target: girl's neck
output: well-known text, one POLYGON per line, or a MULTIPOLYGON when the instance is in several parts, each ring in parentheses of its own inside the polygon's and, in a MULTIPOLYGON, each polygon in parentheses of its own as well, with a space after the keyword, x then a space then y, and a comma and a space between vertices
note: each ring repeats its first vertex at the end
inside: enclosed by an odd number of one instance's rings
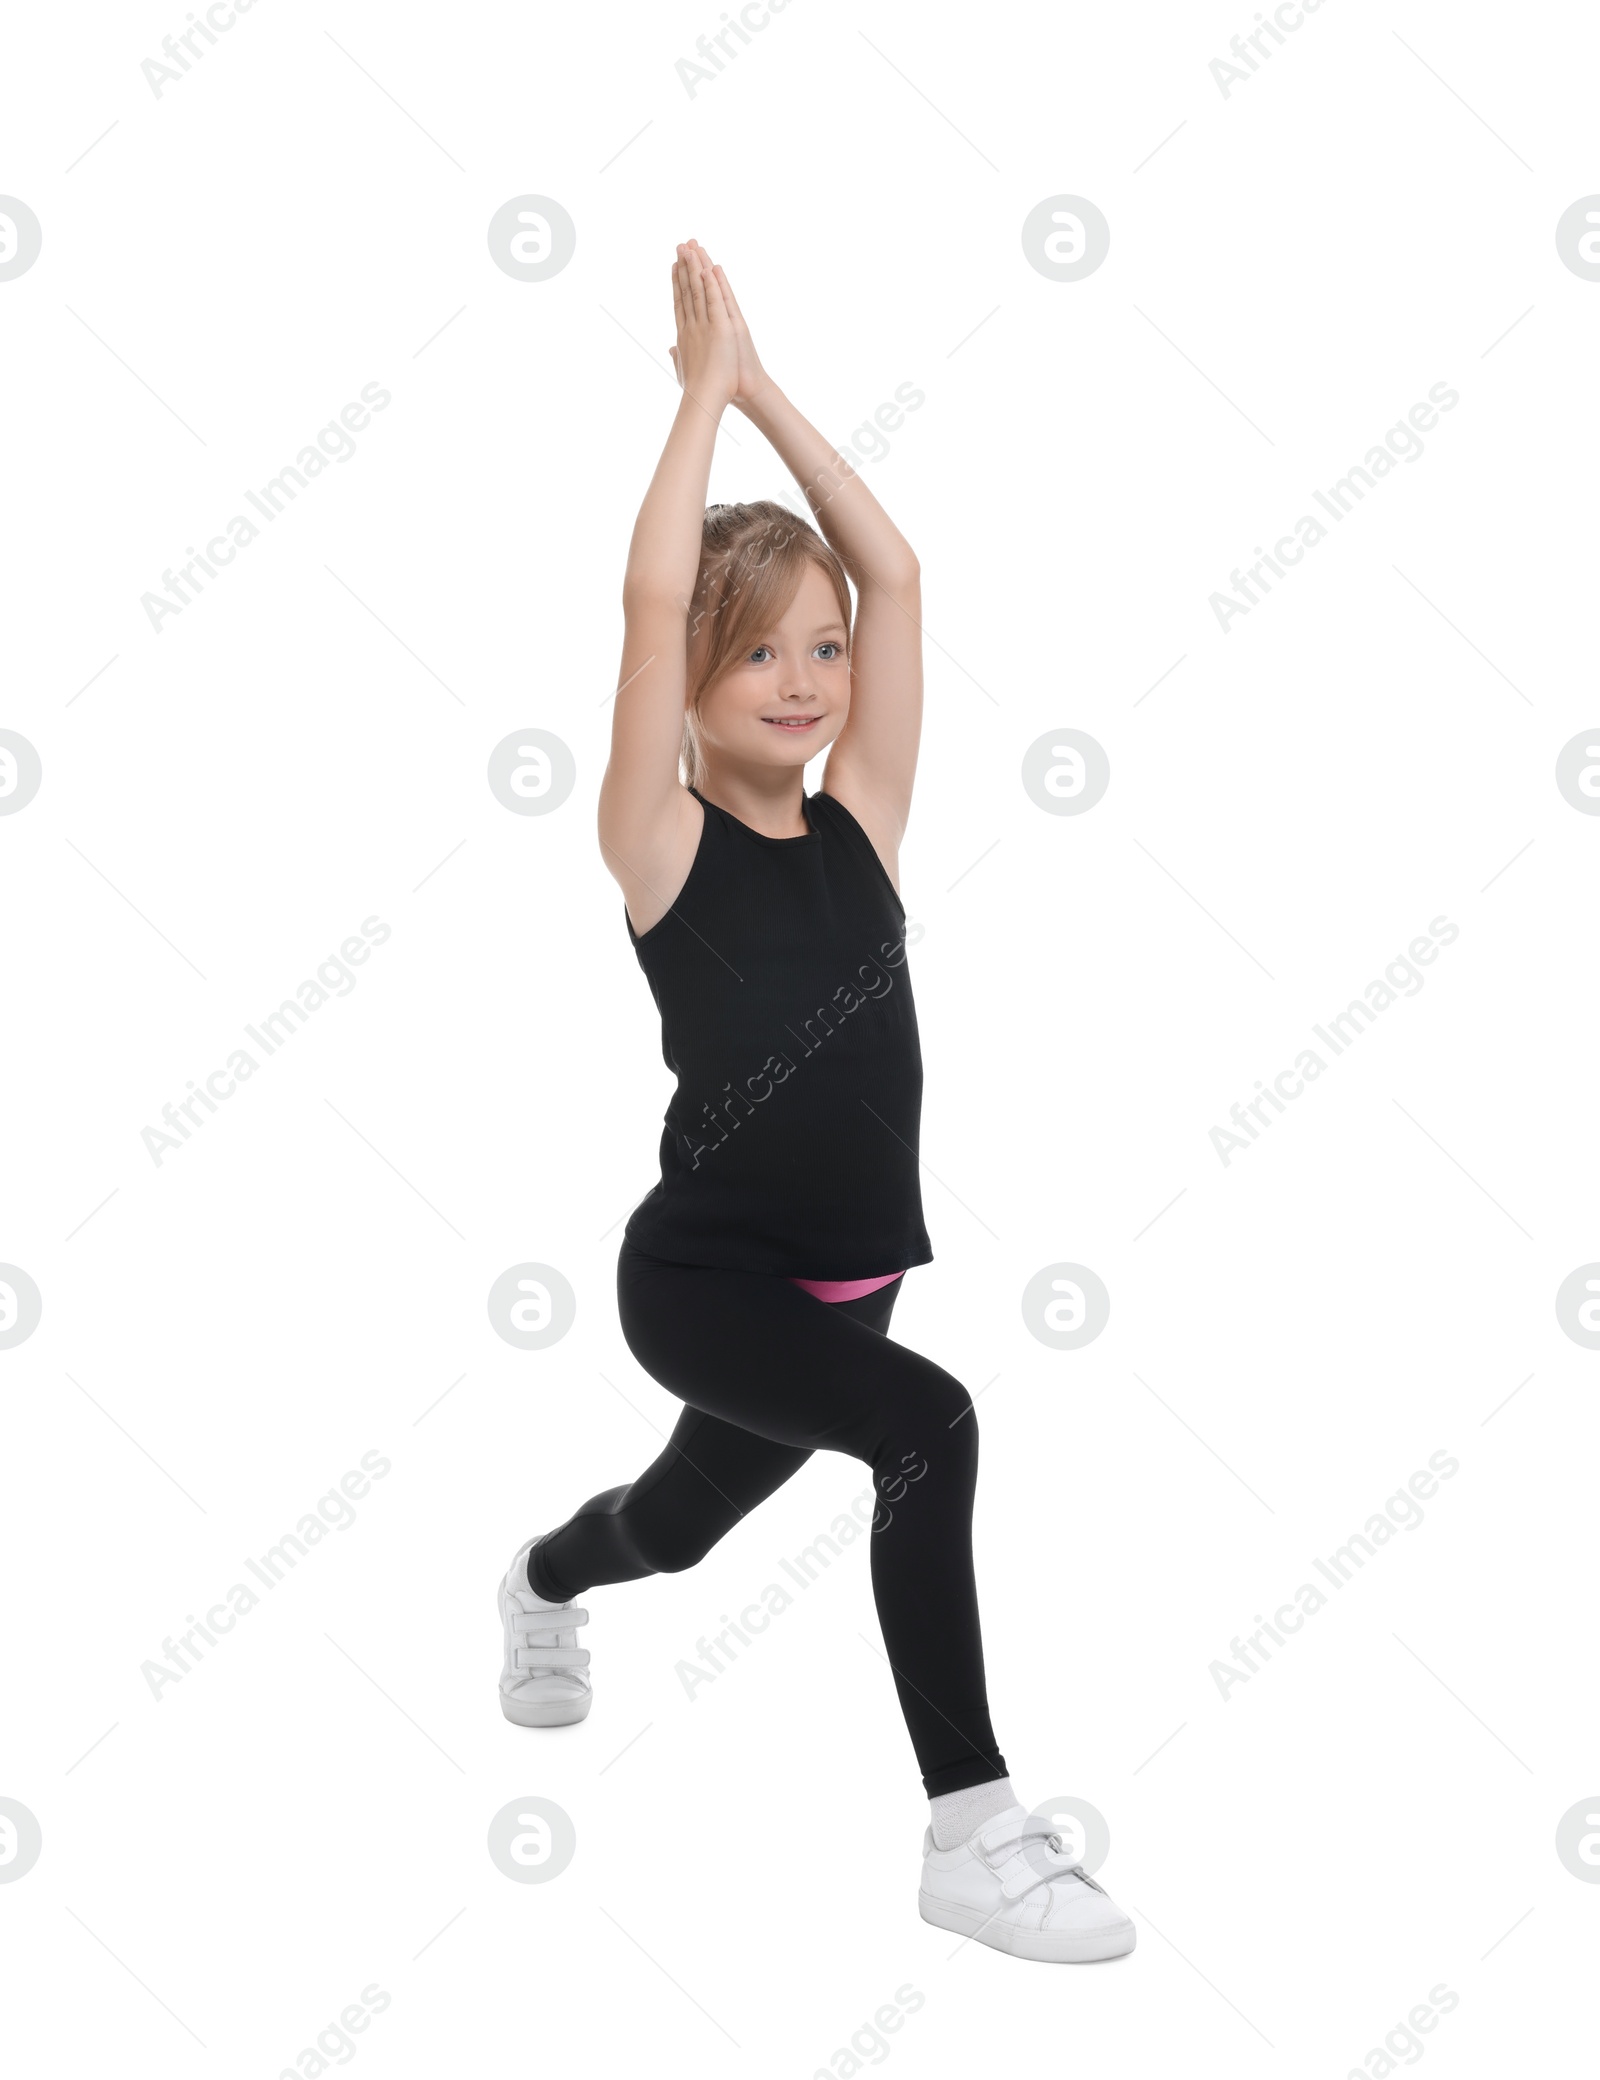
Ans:
POLYGON ((761 834, 777 839, 810 834, 803 806, 804 768, 763 774, 758 778, 723 770, 706 771, 693 783, 700 794, 761 834))

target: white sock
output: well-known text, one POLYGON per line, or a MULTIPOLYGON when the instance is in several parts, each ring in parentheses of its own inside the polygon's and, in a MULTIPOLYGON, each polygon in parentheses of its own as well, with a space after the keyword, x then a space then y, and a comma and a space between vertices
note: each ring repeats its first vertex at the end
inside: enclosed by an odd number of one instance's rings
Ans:
POLYGON ((978 1829, 1006 1809, 1021 1802, 1012 1788, 1011 1779, 1007 1776, 930 1799, 930 1820, 936 1848, 950 1849, 961 1845, 978 1829))

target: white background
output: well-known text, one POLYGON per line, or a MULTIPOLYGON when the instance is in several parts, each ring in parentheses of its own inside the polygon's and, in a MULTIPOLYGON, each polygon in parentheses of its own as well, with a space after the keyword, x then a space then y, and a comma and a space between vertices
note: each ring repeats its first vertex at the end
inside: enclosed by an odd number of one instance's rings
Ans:
MULTIPOLYGON (((908 1985, 924 2004, 858 2058, 932 2076, 1041 2059, 1086 2073, 1381 2074, 1383 2037, 1442 1984, 1458 1997, 1419 2052, 1438 2074, 1571 2069, 1600 1899, 1555 1854, 1560 1816, 1599 1793, 1591 1594, 1597 1355, 1561 1332, 1553 1296, 1596 1245, 1594 821, 1556 791, 1560 747, 1594 726, 1595 285, 1560 264, 1556 219, 1599 185, 1592 12, 1329 1, 1226 97, 1208 69, 1255 11, 1204 4, 957 14, 795 0, 691 96, 674 70, 722 9, 259 3, 158 98, 140 72, 187 13, 138 3, 19 11, 6 32, 0 186, 38 214, 42 256, 0 291, 7 426, 5 708, 44 761, 37 800, 1 825, 9 1014, 3 1257, 39 1284, 41 1325, 1 1359, 6 1796, 38 1817, 44 1854, 0 1899, 17 2070, 278 2075, 372 1984, 391 2004, 331 2059, 398 2076, 467 2069, 848 2074, 850 2037, 908 1985), (866 471, 924 566, 929 696, 916 808, 901 861, 927 1075, 923 1195, 936 1261, 909 1276, 893 1328, 981 1397, 977 1559, 995 1728, 1020 1794, 1090 1800, 1112 1829, 1102 1880, 1140 1924, 1136 1953, 1099 1969, 1027 1965, 924 1925, 915 1911, 925 1800, 877 1641, 863 1540, 691 1703, 675 1668, 863 1490, 865 1468, 824 1454, 694 1570, 589 1596, 596 1705, 580 1728, 533 1734, 500 1717, 494 1587, 517 1543, 646 1464, 678 1410, 623 1346, 613 1292, 621 1220, 651 1183, 667 1086, 652 1006, 594 837, 628 533, 673 410, 669 263, 691 234, 727 266, 771 372, 841 442, 904 382, 926 396, 866 471), (158 635, 140 603, 372 381, 392 394, 357 445, 158 635), (140 1137, 370 915, 392 927, 356 980, 159 1166, 140 1137), (1226 1702, 1208 1670, 1439 1451, 1460 1462, 1424 1513, 1226 1702), (1441 914, 1456 942, 1254 1145, 1224 1166, 1209 1135, 1441 914), (1222 632, 1207 601, 1442 382, 1460 403, 1260 606, 1222 632), (140 1670, 368 1453, 391 1465, 340 1529, 157 1702, 140 1670), (522 193, 556 197, 578 226, 572 264, 530 285, 490 263, 489 217, 522 193), (491 1281, 529 1259, 571 1280, 577 1321, 556 1347, 518 1352, 488 1322, 491 1281), (578 1853, 557 1880, 512 1884, 485 1851, 491 1816, 534 1795, 571 1815, 578 1853), (1108 1329, 1070 1354, 1028 1332, 1022 1288, 1058 1261, 1092 1266, 1112 1294, 1108 1329), (1027 264, 1022 220, 1058 193, 1090 197, 1112 226, 1106 264, 1066 285, 1027 264), (1067 726, 1105 746, 1112 786, 1090 814, 1047 815, 1020 784, 1027 748, 1067 726), (484 778, 493 746, 535 727, 570 747, 578 784, 550 816, 508 814, 484 778)), ((799 496, 755 430, 730 416, 710 497, 799 496)))

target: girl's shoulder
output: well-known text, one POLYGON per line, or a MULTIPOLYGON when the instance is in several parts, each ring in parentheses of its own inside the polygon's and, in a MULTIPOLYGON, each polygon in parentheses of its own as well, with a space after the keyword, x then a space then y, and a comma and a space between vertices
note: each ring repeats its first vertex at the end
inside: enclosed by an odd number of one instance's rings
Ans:
POLYGON ((808 799, 813 805, 823 805, 823 820, 829 820, 861 850, 868 854, 888 885, 897 905, 903 909, 898 886, 898 842, 892 826, 884 815, 851 789, 851 800, 839 793, 824 788, 808 799))

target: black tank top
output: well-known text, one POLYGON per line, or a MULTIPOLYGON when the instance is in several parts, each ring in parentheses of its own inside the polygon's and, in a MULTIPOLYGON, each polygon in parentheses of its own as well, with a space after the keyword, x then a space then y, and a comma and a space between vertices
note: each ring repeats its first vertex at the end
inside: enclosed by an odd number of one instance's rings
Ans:
POLYGON ((918 1151, 923 1071, 906 951, 904 908, 865 830, 837 799, 819 791, 802 797, 808 833, 780 839, 756 831, 691 788, 704 811, 703 829, 689 875, 670 912, 641 936, 624 909, 629 936, 661 1014, 663 1055, 678 1084, 664 1116, 659 1181, 628 1217, 625 1236, 650 1255, 690 1264, 821 1279, 881 1276, 933 1260, 921 1204, 918 1151))

